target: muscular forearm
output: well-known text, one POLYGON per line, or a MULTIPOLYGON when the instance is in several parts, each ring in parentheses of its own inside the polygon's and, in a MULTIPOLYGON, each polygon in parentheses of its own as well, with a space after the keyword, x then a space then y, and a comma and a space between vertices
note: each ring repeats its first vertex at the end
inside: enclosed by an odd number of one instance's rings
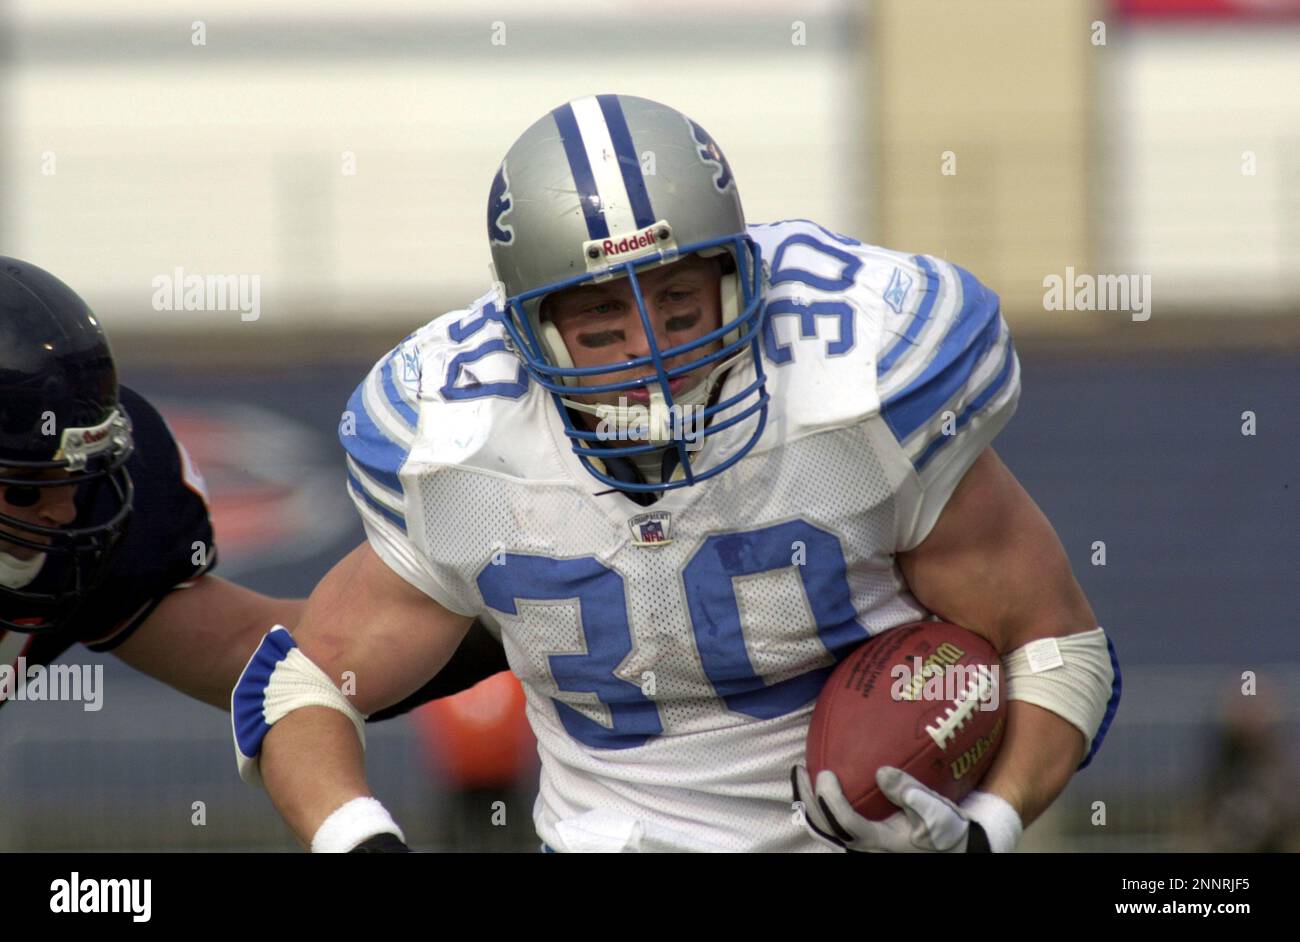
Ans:
POLYGON ((1011 701, 1008 705, 1007 727, 1004 741, 993 764, 979 786, 980 790, 993 793, 1009 802, 1018 812, 1025 827, 1037 818, 1063 790, 1083 758, 1084 740, 1078 729, 1054 713, 1023 701, 1011 701))
POLYGON ((310 847, 312 837, 329 815, 351 799, 372 795, 365 781, 363 752, 354 726, 344 714, 330 708, 305 707, 286 716, 273 726, 263 742, 260 763, 262 779, 274 805, 304 847, 310 847))
POLYGON ((363 755, 356 724, 360 718, 400 701, 441 670, 464 637, 473 618, 450 612, 399 576, 365 543, 330 570, 312 594, 291 640, 281 633, 267 639, 268 650, 255 671, 246 671, 239 708, 245 713, 243 728, 236 715, 237 742, 243 762, 260 750, 259 771, 273 802, 299 840, 308 847, 317 836, 320 850, 346 850, 353 835, 360 840, 383 831, 397 832, 396 825, 376 801, 357 804, 375 806, 357 816, 345 808, 319 836, 321 825, 346 805, 357 811, 352 799, 371 797, 364 775, 363 755), (238 729, 260 730, 270 701, 278 718, 259 744, 251 733, 240 742, 238 729), (337 689, 346 677, 346 693, 337 689), (360 833, 378 823, 379 829, 360 833))
POLYGON ((187 588, 172 590, 128 640, 113 651, 119 658, 136 669, 196 699, 229 711, 231 690, 249 658, 264 635, 277 623, 294 629, 303 610, 305 600, 270 598, 209 574, 187 588))

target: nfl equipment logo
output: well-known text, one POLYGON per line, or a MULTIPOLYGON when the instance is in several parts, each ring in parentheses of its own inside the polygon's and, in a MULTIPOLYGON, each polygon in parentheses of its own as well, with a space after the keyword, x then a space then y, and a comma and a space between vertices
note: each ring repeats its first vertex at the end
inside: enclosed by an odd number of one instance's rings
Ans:
POLYGON ((634 544, 640 546, 658 546, 665 545, 671 542, 670 534, 671 516, 670 512, 653 512, 639 515, 629 520, 629 525, 632 531, 634 544))

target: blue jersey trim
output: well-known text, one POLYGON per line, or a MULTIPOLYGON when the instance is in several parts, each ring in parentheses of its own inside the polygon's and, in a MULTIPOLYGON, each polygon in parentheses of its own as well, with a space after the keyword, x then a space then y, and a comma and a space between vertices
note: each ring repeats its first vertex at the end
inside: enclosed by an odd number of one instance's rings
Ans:
POLYGON ((958 318, 942 341, 932 361, 917 379, 883 404, 882 413, 899 442, 903 442, 932 419, 964 385, 977 365, 996 341, 1000 331, 999 303, 996 295, 986 289, 968 272, 958 268, 963 288, 963 303, 958 318))
POLYGON ((381 380, 385 396, 388 402, 409 427, 413 433, 418 423, 418 413, 404 399, 397 388, 393 375, 393 364, 394 356, 390 356, 385 363, 381 373, 381 380))
POLYGON ((398 473, 408 454, 407 447, 390 439, 373 420, 365 406, 363 393, 365 381, 354 392, 348 403, 348 409, 355 419, 355 434, 340 434, 340 440, 346 451, 371 477, 397 493, 404 493, 398 473))
POLYGON ((348 479, 355 493, 360 496, 369 507, 406 533, 406 528, 404 517, 396 513, 372 496, 362 482, 349 469, 348 479))
POLYGON ((913 348, 916 338, 929 319, 938 296, 940 281, 936 270, 927 259, 920 255, 912 256, 924 275, 925 281, 919 306, 903 335, 878 362, 877 371, 878 378, 887 374, 907 352, 913 348))
MULTIPOLYGON (((998 373, 989 383, 968 405, 956 422, 956 429, 960 430, 977 414, 985 409, 988 404, 1006 385, 1011 375, 1014 361, 1014 349, 1009 340, 1001 368, 998 373)), ((917 472, 922 470, 942 447, 957 436, 940 432, 913 462, 917 472)))

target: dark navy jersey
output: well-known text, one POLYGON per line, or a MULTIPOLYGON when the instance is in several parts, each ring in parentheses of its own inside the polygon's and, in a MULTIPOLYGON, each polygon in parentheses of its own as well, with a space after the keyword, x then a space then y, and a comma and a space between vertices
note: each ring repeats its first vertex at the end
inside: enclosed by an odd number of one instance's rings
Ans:
MULTIPOLYGON (((135 449, 126 465, 135 487, 133 512, 103 584, 90 595, 63 627, 34 634, 0 633, 0 663, 14 664, 21 655, 29 666, 49 664, 77 642, 97 651, 111 651, 132 635, 169 593, 182 588, 212 569, 218 555, 201 477, 157 410, 132 389, 121 386, 120 404, 132 421, 135 449)), ((449 664, 430 683, 404 701, 371 718, 380 719, 398 715, 432 699, 458 692, 508 667, 500 644, 476 624, 449 664)), ((78 524, 103 512, 93 502, 110 500, 107 493, 84 485, 77 494, 78 524)), ((30 585, 33 590, 43 589, 44 572, 30 585)), ((22 612, 4 612, 6 617, 22 618, 22 612)))

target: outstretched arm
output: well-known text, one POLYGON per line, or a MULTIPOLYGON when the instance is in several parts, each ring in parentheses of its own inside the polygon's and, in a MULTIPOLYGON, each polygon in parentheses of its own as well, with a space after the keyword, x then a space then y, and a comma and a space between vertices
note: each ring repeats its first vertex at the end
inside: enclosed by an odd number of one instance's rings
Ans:
POLYGON ((263 595, 213 575, 204 575, 188 587, 173 589, 130 637, 112 652, 130 666, 200 701, 228 711, 230 703, 230 691, 253 651, 270 626, 279 623, 291 629, 295 627, 306 601, 302 599, 277 599, 263 595))
MULTIPOLYGON (((396 703, 419 688, 448 662, 472 622, 471 617, 453 614, 401 578, 365 542, 334 567, 312 593, 293 637, 299 649, 336 687, 342 685, 356 710, 365 715, 396 703)), ((299 840, 307 846, 332 812, 353 799, 371 795, 365 780, 362 750, 354 725, 345 714, 329 707, 307 706, 289 713, 272 726, 261 746, 260 773, 271 799, 299 840)))

